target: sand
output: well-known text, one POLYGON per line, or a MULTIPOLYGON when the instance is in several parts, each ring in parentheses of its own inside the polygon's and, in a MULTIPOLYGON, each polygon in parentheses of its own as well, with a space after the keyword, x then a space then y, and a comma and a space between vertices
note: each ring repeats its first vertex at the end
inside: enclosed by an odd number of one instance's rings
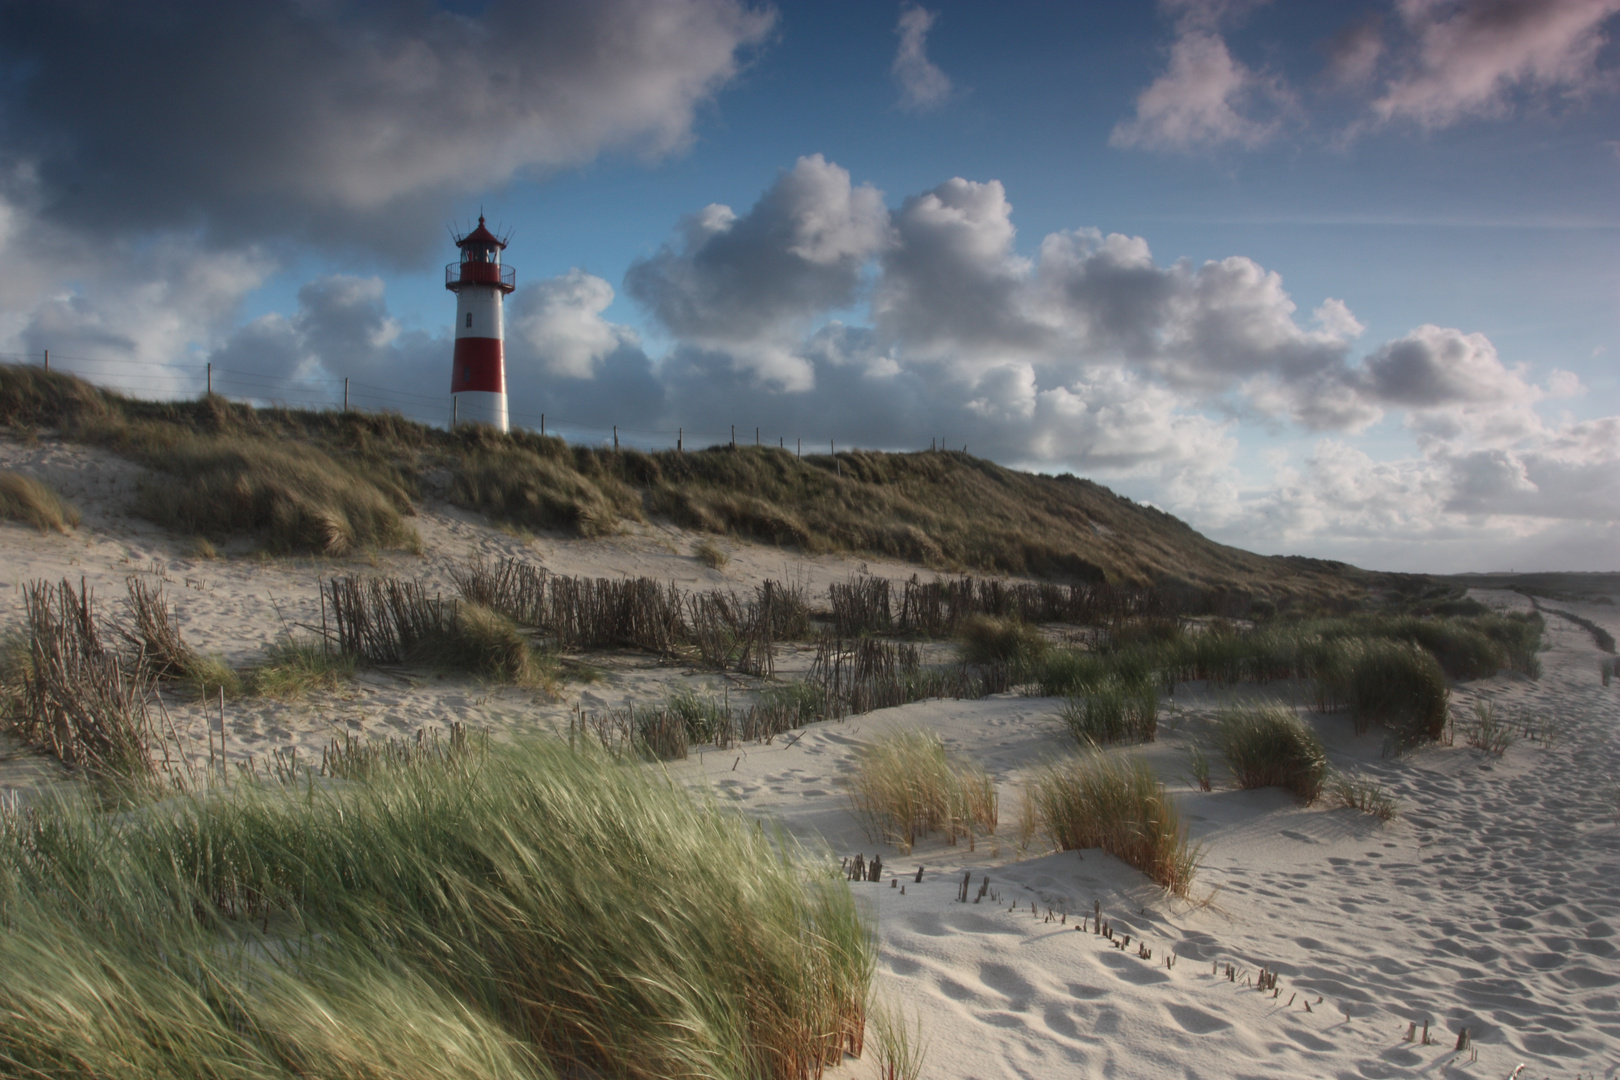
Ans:
MULTIPOLYGON (((1480 698, 1539 732, 1497 756, 1457 743, 1384 758, 1378 731, 1356 737, 1346 716, 1312 714, 1305 687, 1269 686, 1265 693, 1293 703, 1324 737, 1334 766, 1376 779, 1401 801, 1401 817, 1388 824, 1351 810, 1301 806, 1280 790, 1232 791, 1217 759, 1214 792, 1200 793, 1186 780, 1186 747, 1202 738, 1221 704, 1257 689, 1223 692, 1184 683, 1165 704, 1158 742, 1139 749, 1186 807, 1204 856, 1191 901, 1173 899, 1103 852, 1049 853, 1039 836, 1022 848, 1017 825, 1020 783, 1035 765, 1073 749, 1055 719, 1059 701, 1007 694, 977 702, 926 702, 812 726, 760 747, 695 748, 689 760, 654 767, 760 822, 776 822, 829 860, 882 854, 884 881, 852 885, 880 937, 877 993, 920 1019, 928 1048, 924 1077, 1381 1077, 1438 1075, 1560 1077, 1620 1075, 1620 833, 1612 787, 1620 777, 1620 684, 1600 686, 1597 648, 1585 629, 1549 614, 1539 682, 1508 674, 1454 686, 1453 710, 1464 716, 1480 698), (954 847, 929 839, 907 855, 865 837, 839 786, 857 746, 887 731, 926 727, 996 778, 1002 802, 999 834, 954 847), (1123 950, 1089 930, 1096 909, 1132 944, 1123 950), (966 905, 955 899, 967 871, 975 894, 987 875, 992 896, 966 905), (1278 974, 1276 996, 1251 985, 1261 968, 1278 974), (1477 1062, 1453 1049, 1464 1026, 1476 1042, 1477 1062), (1427 1021, 1432 1044, 1404 1038, 1427 1021)), ((687 587, 747 589, 767 577, 803 583, 812 595, 860 570, 903 579, 918 568, 722 541, 732 560, 715 572, 691 556, 692 533, 652 524, 597 542, 503 532, 432 497, 416 520, 424 550, 343 560, 263 558, 233 547, 212 560, 129 513, 140 469, 102 451, 44 441, 0 440, 0 469, 21 469, 47 481, 83 512, 84 524, 66 536, 0 523, 0 627, 17 624, 24 581, 81 577, 115 610, 133 573, 163 582, 188 642, 237 664, 251 663, 288 626, 319 623, 318 580, 339 573, 387 573, 422 579, 450 593, 449 568, 471 557, 521 556, 562 574, 650 576, 687 587)), ((631 653, 591 654, 596 682, 568 681, 559 697, 423 672, 365 672, 335 694, 294 704, 246 700, 225 705, 228 752, 238 762, 296 748, 306 758, 346 731, 384 738, 459 721, 503 739, 560 728, 574 712, 661 700, 675 683, 744 701, 759 681, 695 671, 631 653)), ((0 746, 0 793, 26 798, 67 779, 56 765, 10 744, 0 746)), ((218 708, 165 696, 195 760, 207 760, 205 726, 218 723, 218 708)), ((1620 606, 1560 601, 1555 605, 1620 634, 1620 606)), ((807 667, 808 652, 787 646, 777 663, 783 673, 807 667)), ((1497 606, 1528 606, 1523 596, 1483 591, 1473 595, 1497 606)), ((870 1076, 872 1063, 849 1060, 833 1076, 870 1076)))

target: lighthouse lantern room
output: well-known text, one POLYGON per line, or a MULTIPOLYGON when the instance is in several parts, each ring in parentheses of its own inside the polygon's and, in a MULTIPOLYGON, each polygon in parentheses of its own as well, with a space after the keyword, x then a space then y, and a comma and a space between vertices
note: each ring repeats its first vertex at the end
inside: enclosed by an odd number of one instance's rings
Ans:
POLYGON ((509 427, 504 369, 504 327, 501 307, 504 297, 515 289, 515 269, 500 262, 507 242, 488 230, 481 215, 476 229, 454 239, 461 253, 459 261, 446 266, 446 288, 458 295, 451 393, 454 423, 485 423, 505 432, 509 427))

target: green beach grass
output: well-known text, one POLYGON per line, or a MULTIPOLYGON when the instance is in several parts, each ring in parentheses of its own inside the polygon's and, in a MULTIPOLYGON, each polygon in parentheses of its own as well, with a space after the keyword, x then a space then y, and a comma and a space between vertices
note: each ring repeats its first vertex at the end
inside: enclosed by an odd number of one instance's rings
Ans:
POLYGON ((0 831, 0 1073, 36 1077, 447 1077, 807 1078, 860 1042, 875 950, 843 881, 792 845, 647 773, 547 742, 381 770, 362 783, 246 784, 111 815, 68 801, 6 812, 0 831))

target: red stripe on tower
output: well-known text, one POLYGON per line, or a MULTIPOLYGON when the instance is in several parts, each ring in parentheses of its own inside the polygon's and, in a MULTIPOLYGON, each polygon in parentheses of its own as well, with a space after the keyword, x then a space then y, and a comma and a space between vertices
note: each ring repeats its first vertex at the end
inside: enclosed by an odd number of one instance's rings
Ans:
POLYGON ((463 337, 456 340, 454 348, 452 394, 477 391, 502 394, 506 392, 504 377, 504 342, 498 338, 479 338, 463 337))

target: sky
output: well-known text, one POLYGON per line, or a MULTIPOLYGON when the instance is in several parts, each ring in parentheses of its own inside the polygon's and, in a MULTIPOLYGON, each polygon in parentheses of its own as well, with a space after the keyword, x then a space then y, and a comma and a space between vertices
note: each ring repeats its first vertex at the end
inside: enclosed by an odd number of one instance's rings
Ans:
POLYGON ((1244 549, 1430 572, 1620 567, 1620 0, 1160 0, 1159 4, 692 0, 268 0, 0 1, 0 353, 149 397, 198 394, 212 364, 215 390, 258 401, 329 407, 342 401, 446 422, 455 302, 442 286, 455 232, 484 216, 506 235, 519 287, 507 300, 507 376, 513 422, 579 440, 655 447, 759 438, 805 449, 957 447, 1017 468, 1088 476, 1244 549))

